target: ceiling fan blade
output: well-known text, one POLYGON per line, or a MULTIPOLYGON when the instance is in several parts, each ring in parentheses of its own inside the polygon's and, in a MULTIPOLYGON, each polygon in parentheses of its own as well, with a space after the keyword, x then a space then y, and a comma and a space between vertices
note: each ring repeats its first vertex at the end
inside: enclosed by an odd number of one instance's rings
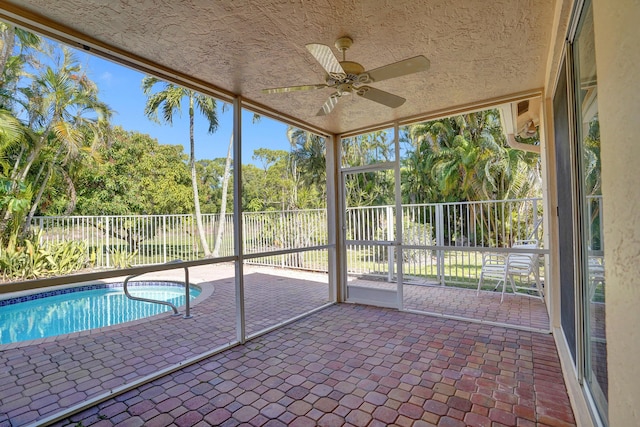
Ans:
POLYGON ((319 116, 328 115, 333 109, 337 104, 340 97, 340 96, 337 92, 333 94, 332 94, 320 109, 316 115, 319 116))
POLYGON ((367 73, 373 82, 394 78, 418 72, 428 70, 430 66, 430 61, 424 56, 420 55, 415 57, 387 65, 367 72, 367 73))
POLYGON ((309 90, 322 89, 328 86, 325 84, 317 84, 313 85, 304 85, 296 86, 284 87, 265 89, 262 90, 263 93, 284 93, 296 91, 305 91, 309 90))
POLYGON ((330 75, 335 74, 346 74, 344 70, 335 56, 330 47, 322 44, 313 43, 305 45, 307 49, 322 66, 326 71, 330 75))
POLYGON ((360 96, 378 103, 382 104, 391 108, 395 108, 399 107, 405 103, 406 99, 396 95, 371 87, 367 86, 363 86, 358 89, 356 93, 360 96))

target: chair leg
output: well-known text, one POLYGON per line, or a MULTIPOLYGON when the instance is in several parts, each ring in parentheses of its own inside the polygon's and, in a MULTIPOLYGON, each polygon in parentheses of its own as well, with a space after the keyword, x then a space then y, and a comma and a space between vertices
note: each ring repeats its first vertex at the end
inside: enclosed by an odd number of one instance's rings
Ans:
POLYGON ((515 282, 514 276, 509 276, 510 285, 513 293, 516 294, 517 292, 517 288, 515 282))
POLYGON ((484 276, 482 272, 481 272, 478 284, 477 291, 477 296, 479 296, 479 293, 481 289, 481 287, 483 283, 484 276))
POLYGON ((544 301, 544 292, 541 283, 539 273, 537 270, 534 270, 534 277, 536 286, 536 290, 538 294, 542 301, 544 301))
POLYGON ((502 279, 502 284, 501 301, 500 300, 501 304, 503 302, 506 289, 506 284, 508 279, 508 275, 505 273, 504 277, 502 279))

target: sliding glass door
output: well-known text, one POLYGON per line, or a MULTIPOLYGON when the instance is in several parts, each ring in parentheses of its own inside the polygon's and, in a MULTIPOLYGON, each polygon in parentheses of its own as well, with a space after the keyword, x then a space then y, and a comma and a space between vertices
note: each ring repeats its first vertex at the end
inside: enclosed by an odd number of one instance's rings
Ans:
POLYGON ((606 350, 605 315, 606 304, 605 295, 603 220, 603 198, 601 182, 600 140, 598 106, 598 92, 595 53, 592 7, 590 3, 585 5, 577 29, 573 44, 573 57, 574 92, 576 111, 577 154, 579 167, 579 211, 581 228, 579 234, 581 244, 580 253, 582 296, 582 308, 584 380, 602 420, 607 418, 608 384, 606 350))

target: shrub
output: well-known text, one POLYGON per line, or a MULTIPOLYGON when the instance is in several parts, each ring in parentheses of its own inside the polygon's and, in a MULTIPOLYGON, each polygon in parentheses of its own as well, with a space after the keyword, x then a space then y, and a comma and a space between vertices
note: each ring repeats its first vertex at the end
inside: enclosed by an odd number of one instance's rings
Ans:
POLYGON ((130 252, 125 249, 113 249, 110 251, 111 263, 115 268, 126 268, 131 267, 135 258, 137 254, 137 251, 130 252))
POLYGON ((4 278, 12 280, 19 279, 30 279, 58 275, 68 274, 74 271, 80 270, 88 266, 89 262, 86 246, 83 242, 71 241, 66 241, 55 243, 42 243, 42 231, 23 237, 21 241, 0 250, 0 269, 4 278))

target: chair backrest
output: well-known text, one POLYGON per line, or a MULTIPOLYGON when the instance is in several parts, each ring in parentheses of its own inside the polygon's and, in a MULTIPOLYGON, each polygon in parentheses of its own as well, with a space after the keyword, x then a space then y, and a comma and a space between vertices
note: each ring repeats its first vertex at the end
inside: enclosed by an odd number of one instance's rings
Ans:
MULTIPOLYGON (((534 253, 509 253, 507 264, 508 272, 512 274, 529 274, 536 268, 538 268, 538 263, 539 255, 534 253)), ((538 240, 523 240, 521 241, 516 241, 512 246, 512 248, 523 249, 538 249, 538 240)))

